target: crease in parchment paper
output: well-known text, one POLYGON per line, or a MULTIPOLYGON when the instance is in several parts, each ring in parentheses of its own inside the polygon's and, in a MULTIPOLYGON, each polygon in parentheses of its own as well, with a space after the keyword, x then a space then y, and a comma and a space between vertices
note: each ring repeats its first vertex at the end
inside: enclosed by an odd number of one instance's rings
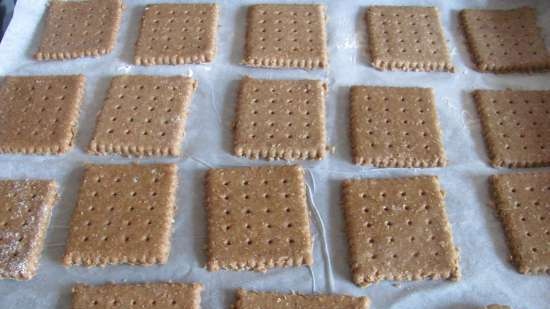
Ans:
POLYGON ((305 168, 306 172, 308 175, 310 179, 311 185, 311 190, 313 194, 315 194, 316 188, 316 181, 314 176, 313 178, 313 175, 310 169, 309 168, 305 168))
POLYGON ((61 247, 65 246, 65 243, 53 243, 49 244, 46 244, 45 247, 61 247))
MULTIPOLYGON (((309 201, 309 205, 314 217, 315 222, 320 235, 319 234, 321 249, 324 257, 325 275, 328 285, 328 292, 332 292, 334 289, 334 281, 332 267, 332 262, 327 241, 327 237, 325 225, 322 217, 319 212, 315 203, 312 190, 309 184, 306 181, 306 190, 309 201)), ((313 183, 314 178, 312 174, 308 173, 311 179, 309 180, 313 183)))
POLYGON ((215 101, 216 96, 215 96, 213 87, 212 86, 209 82, 203 82, 203 87, 205 83, 206 84, 208 88, 208 96, 211 98, 208 101, 218 121, 220 131, 221 130, 223 130, 223 117, 221 113, 219 111, 215 101))
POLYGON ((307 268, 311 278, 311 293, 315 293, 316 291, 316 279, 313 268, 312 266, 307 266, 307 268))
POLYGON ((195 162, 203 166, 211 169, 213 166, 207 162, 194 156, 187 154, 186 157, 195 162))

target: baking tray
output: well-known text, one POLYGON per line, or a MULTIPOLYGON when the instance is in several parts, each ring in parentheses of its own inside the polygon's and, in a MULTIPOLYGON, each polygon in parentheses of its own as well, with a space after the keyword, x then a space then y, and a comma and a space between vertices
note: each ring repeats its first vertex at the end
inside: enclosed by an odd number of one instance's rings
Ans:
MULTIPOLYGON (((37 276, 26 282, 0 280, 0 308, 70 308, 72 285, 76 283, 167 281, 201 282, 205 287, 202 296, 203 308, 229 308, 238 287, 266 291, 313 293, 341 293, 370 296, 375 309, 389 308, 394 309, 419 308, 471 309, 491 303, 509 304, 516 309, 546 309, 550 307, 550 277, 519 275, 510 263, 502 229, 489 203, 488 175, 510 171, 490 167, 481 137, 479 121, 470 94, 473 89, 550 89, 550 74, 482 74, 474 71, 457 22, 457 12, 463 8, 510 8, 525 5, 536 7, 547 46, 550 42, 550 1, 498 1, 494 0, 430 1, 317 1, 328 5, 328 36, 330 69, 322 71, 251 69, 238 64, 243 56, 246 5, 265 1, 216 1, 220 6, 218 53, 213 63, 205 65, 153 66, 148 67, 131 65, 141 13, 145 4, 161 1, 128 0, 115 50, 108 56, 59 62, 38 62, 32 59, 43 27, 47 0, 19 0, 12 21, 0 45, 0 75, 65 74, 86 74, 86 90, 74 149, 65 155, 57 156, 0 155, 0 178, 22 179, 27 178, 55 179, 59 183, 60 198, 54 210, 37 276), (286 163, 245 160, 231 155, 231 122, 233 118, 238 81, 245 75, 261 78, 305 78, 326 80, 329 86, 327 101, 327 137, 336 151, 323 161, 300 162, 307 171, 315 261, 312 267, 277 269, 264 273, 222 271, 210 273, 203 268, 205 261, 206 220, 203 204, 203 175, 209 167, 279 164, 286 163), (446 204, 455 243, 460 250, 462 279, 458 281, 383 282, 361 289, 351 283, 342 213, 339 205, 341 180, 350 178, 391 177, 423 174, 438 175, 446 192, 446 204), (68 226, 85 163, 129 163, 172 162, 178 164, 180 183, 177 194, 177 211, 172 238, 172 251, 167 265, 153 267, 117 266, 102 268, 63 267, 61 261, 67 236, 68 226), (438 114, 449 164, 444 168, 377 169, 352 165, 348 135, 348 87, 356 84, 430 87, 435 89, 438 114), (184 75, 193 77, 200 84, 191 104, 182 157, 133 159, 112 156, 92 156, 85 152, 111 77, 119 74, 184 75), (376 4, 438 6, 456 73, 380 72, 369 66, 366 52, 366 31, 363 19, 365 6, 376 4)), ((277 2, 304 2, 278 0, 277 2)))

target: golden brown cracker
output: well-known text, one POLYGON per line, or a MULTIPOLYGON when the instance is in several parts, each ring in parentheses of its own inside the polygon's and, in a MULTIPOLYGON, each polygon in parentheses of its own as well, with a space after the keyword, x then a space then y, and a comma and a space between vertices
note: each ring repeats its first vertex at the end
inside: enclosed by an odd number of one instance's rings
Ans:
POLYGON ((451 60, 443 33, 437 8, 433 7, 399 6, 370 6, 367 11, 366 18, 371 64, 376 68, 382 70, 429 71, 446 71, 453 72, 454 68, 451 60))
POLYGON ((180 154, 180 149, 184 134, 188 108, 190 104, 192 95, 196 87, 196 82, 189 78, 181 76, 146 76, 142 75, 130 76, 125 75, 113 78, 103 109, 99 115, 94 135, 89 148, 90 152, 102 154, 112 153, 141 156, 148 155, 168 155, 175 156, 180 154))
POLYGON ((493 195, 497 211, 504 228, 512 260, 520 273, 527 274, 550 273, 550 225, 548 225, 550 204, 550 172, 532 172, 528 173, 514 173, 491 176, 493 195))
POLYGON ((54 181, 38 180, 0 180, 0 279, 29 280, 36 274, 49 223, 56 198, 56 185, 54 181))
POLYGON ((123 5, 121 0, 99 0, 77 1, 67 1, 53 0, 49 4, 44 33, 38 50, 34 57, 38 60, 60 60, 92 56, 96 57, 101 55, 110 53, 115 46, 116 38, 120 25, 123 5))
POLYGON ((419 176, 420 177, 352 180, 345 181, 342 186, 342 203, 346 224, 350 256, 350 264, 354 283, 360 286, 366 286, 381 280, 416 280, 429 278, 456 280, 459 276, 458 254, 454 246, 444 204, 442 191, 436 176, 419 176))
POLYGON ((7 76, 0 91, 0 128, 0 153, 57 154, 67 152, 72 146, 76 130, 81 102, 84 94, 85 78, 81 74, 72 76, 7 76))
POLYGON ((496 167, 523 167, 546 166, 550 165, 550 115, 550 91, 486 90, 478 90, 473 93, 474 98, 481 121, 484 138, 487 146, 491 164, 496 167))
POLYGON ((267 166, 265 167, 230 168, 212 169, 208 171, 205 182, 206 198, 205 204, 208 216, 208 256, 207 267, 211 272, 221 269, 265 271, 269 268, 291 266, 312 265, 313 259, 303 169, 297 166, 267 166))
POLYGON ((546 71, 550 69, 550 55, 546 49, 540 29, 537 25, 537 17, 535 8, 522 7, 517 9, 505 10, 467 9, 460 12, 460 20, 472 58, 477 70, 484 72, 504 73, 509 72, 531 72, 546 71))
POLYGON ((241 156, 252 159, 283 159, 287 160, 306 159, 322 159, 326 153, 325 120, 325 105, 326 85, 320 81, 312 80, 263 80, 246 77, 241 82, 237 100, 236 117, 234 125, 234 152, 237 156, 241 156))
POLYGON ((139 37, 137 41, 134 62, 139 65, 200 63, 211 62, 216 54, 216 36, 218 25, 218 6, 214 4, 150 4, 145 9, 142 19, 139 37))
POLYGON ((157 283, 129 284, 125 283, 121 284, 114 283, 94 286, 79 284, 73 287, 73 298, 72 309, 121 308, 164 309, 200 309, 202 285, 195 283, 190 284, 166 282, 159 282, 157 283))
POLYGON ((85 171, 76 206, 71 221, 68 242, 64 259, 64 265, 103 266, 109 264, 123 264, 146 265, 166 263, 169 254, 171 229, 175 208, 175 194, 177 183, 176 166, 172 164, 140 165, 88 165, 85 171))
POLYGON ((248 12, 245 53, 243 63, 250 66, 258 67, 315 69, 328 67, 325 6, 319 5, 295 4, 258 4, 249 7, 248 12))
POLYGON ((256 292, 239 289, 237 293, 237 298, 233 308, 236 309, 321 309, 369 309, 369 301, 367 297, 357 297, 345 295, 331 294, 312 294, 308 295, 300 294, 288 294, 265 292, 256 292))
POLYGON ((435 107, 433 90, 425 88, 405 88, 362 86, 353 86, 350 91, 350 123, 352 151, 354 163, 379 167, 434 167, 446 165, 446 155, 441 141, 439 125, 435 107))

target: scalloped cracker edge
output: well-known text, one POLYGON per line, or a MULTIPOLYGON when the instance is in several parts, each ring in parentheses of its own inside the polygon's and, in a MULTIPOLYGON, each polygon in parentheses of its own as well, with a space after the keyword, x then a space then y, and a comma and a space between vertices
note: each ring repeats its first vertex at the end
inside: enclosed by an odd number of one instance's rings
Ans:
MULTIPOLYGON (((373 67, 379 70, 386 71, 412 71, 429 72, 434 71, 454 73, 454 66, 450 58, 448 50, 440 20, 439 11, 434 7, 402 6, 370 6, 364 16, 367 27, 368 41, 368 50, 370 57, 370 62, 373 67), (437 24, 438 36, 435 41, 442 50, 439 52, 445 56, 445 61, 434 61, 428 57, 421 62, 416 62, 408 60, 391 59, 390 55, 377 52, 376 44, 374 40, 375 34, 381 33, 380 26, 372 20, 369 16, 374 9, 381 10, 386 10, 390 11, 395 10, 407 9, 413 12, 420 10, 433 10, 429 13, 436 20, 437 24)), ((394 48, 398 48, 396 45, 394 48)))
MULTIPOLYGON (((326 31, 326 9, 324 5, 310 4, 259 4, 248 7, 247 24, 244 57, 241 64, 253 67, 276 68, 294 68, 310 70, 317 69, 323 69, 328 67, 328 61, 326 31), (306 10, 318 10, 319 16, 321 20, 319 29, 311 30, 311 34, 317 37, 320 41, 322 46, 320 51, 321 55, 317 56, 313 55, 305 58, 301 57, 298 58, 291 55, 284 56, 268 55, 261 56, 255 55, 254 45, 252 41, 256 38, 257 34, 254 28, 258 26, 251 23, 256 11, 262 9, 283 11, 287 13, 294 7, 306 10)), ((297 42, 302 44, 298 48, 304 48, 311 43, 301 42, 297 42)), ((267 45, 274 44, 270 40, 267 45)), ((273 28, 276 25, 266 25, 273 28)), ((294 14, 295 18, 300 18, 294 14)))
MULTIPOLYGON (((219 10, 218 5, 214 3, 210 4, 204 3, 187 3, 181 4, 164 3, 162 4, 151 4, 146 7, 146 11, 156 6, 157 8, 178 6, 179 7, 189 7, 189 10, 194 9, 199 6, 206 7, 202 9, 208 10, 209 17, 213 20, 207 27, 205 35, 209 40, 208 44, 210 45, 200 52, 195 54, 190 54, 186 53, 181 50, 175 54, 169 55, 144 56, 140 54, 138 47, 139 42, 145 40, 143 32, 143 27, 145 27, 146 17, 147 19, 146 12, 142 15, 140 33, 135 45, 136 53, 134 57, 134 63, 137 65, 169 65, 192 64, 199 64, 212 62, 216 54, 217 49, 216 45, 219 15, 219 10)), ((188 40, 184 43, 191 44, 188 40)))
MULTIPOLYGON (((94 7, 98 6, 100 2, 106 2, 106 5, 115 5, 117 6, 116 10, 111 10, 108 8, 114 14, 112 22, 113 24, 113 29, 100 29, 100 31, 106 31, 110 32, 107 38, 108 40, 106 48, 89 48, 78 51, 48 51, 43 40, 48 36, 48 31, 58 31, 55 29, 50 29, 49 24, 53 23, 51 15, 54 10, 67 4, 67 2, 59 0, 55 0, 50 3, 46 20, 44 33, 42 35, 42 39, 38 51, 35 53, 34 58, 39 61, 58 60, 67 60, 85 57, 97 57, 111 53, 116 43, 116 38, 119 30, 122 17, 122 13, 124 9, 124 5, 122 0, 107 0, 93 1, 91 0, 81 1, 80 5, 89 5, 94 7)), ((74 5, 74 2, 68 4, 69 5, 74 5)), ((103 27, 104 25, 99 26, 103 27)))

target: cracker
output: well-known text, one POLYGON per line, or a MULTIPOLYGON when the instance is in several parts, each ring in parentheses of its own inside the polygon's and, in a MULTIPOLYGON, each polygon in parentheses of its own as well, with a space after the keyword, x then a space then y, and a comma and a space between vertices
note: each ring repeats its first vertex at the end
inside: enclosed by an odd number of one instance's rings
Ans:
POLYGON ((379 70, 430 71, 442 71, 455 72, 446 44, 437 8, 433 7, 399 6, 372 6, 367 9, 366 18, 369 46, 369 51, 372 65, 379 70))
POLYGON ((541 32, 537 24, 536 9, 527 7, 508 10, 485 10, 467 9, 460 12, 460 22, 464 32, 471 56, 477 70, 484 72, 504 73, 509 72, 533 72, 546 71, 550 69, 550 55, 546 49, 541 32))
POLYGON ((151 4, 146 7, 143 15, 139 37, 137 41, 134 62, 139 65, 199 63, 211 62, 216 52, 216 36, 218 24, 218 8, 216 4, 151 4))
POLYGON ((350 93, 350 128, 353 159, 354 163, 379 167, 433 167, 446 165, 446 157, 440 136, 440 131, 435 107, 433 90, 426 88, 405 88, 358 86, 352 86, 350 93))
POLYGON ((205 183, 206 199, 205 204, 208 216, 208 254, 207 269, 213 272, 220 269, 265 271, 269 268, 291 266, 312 265, 313 259, 303 169, 298 166, 232 168, 212 169, 208 171, 205 183))
POLYGON ((259 4, 248 7, 246 42, 243 64, 255 67, 284 68, 319 69, 328 67, 325 6, 321 5, 274 4, 259 4))
POLYGON ((326 154, 325 119, 325 106, 326 84, 316 80, 262 80, 245 77, 241 82, 237 100, 236 117, 234 124, 234 151, 235 155, 253 159, 283 159, 287 160, 306 159, 322 159, 326 154))
POLYGON ((65 1, 55 0, 50 2, 44 30, 39 48, 34 57, 38 60, 59 60, 103 55, 111 52, 115 46, 116 38, 120 25, 123 8, 122 0, 100 0, 78 1, 65 1))
POLYGON ((416 280, 428 278, 457 280, 459 276, 458 254, 453 244, 450 228, 445 210, 444 199, 437 177, 433 176, 419 176, 402 178, 349 180, 342 183, 342 204, 346 223, 350 257, 350 264, 354 282, 361 287, 382 280, 416 280))
POLYGON ((190 284, 166 282, 160 282, 158 283, 128 284, 107 284, 94 286, 79 284, 73 287, 73 300, 72 309, 122 308, 163 309, 173 308, 186 309, 200 309, 202 284, 194 283, 190 284))
POLYGON ((7 76, 0 91, 0 128, 0 153, 24 153, 47 154, 57 154, 66 152, 71 148, 76 130, 80 105, 84 95, 85 79, 81 74, 72 76, 29 76, 23 77, 7 76))
POLYGON ((493 304, 491 305, 489 305, 482 308, 480 309, 511 309, 511 307, 503 305, 493 304))
POLYGON ((487 146, 491 164, 496 167, 525 167, 546 166, 550 165, 550 115, 550 91, 525 91, 505 90, 501 91, 485 90, 476 90, 473 95, 481 121, 484 138, 487 146))
POLYGON ((264 292, 256 292, 239 289, 237 293, 237 299, 233 309, 262 309, 266 308, 275 309, 369 309, 369 301, 367 297, 357 297, 345 295, 329 294, 312 294, 308 295, 298 294, 287 294, 264 292))
POLYGON ((180 154, 180 148, 184 134, 188 108, 193 93, 196 87, 196 82, 189 78, 181 76, 138 76, 118 76, 113 79, 103 109, 99 115, 94 135, 89 148, 89 152, 101 154, 114 153, 125 155, 168 155, 175 156, 180 154))
POLYGON ((70 225, 69 237, 64 260, 64 265, 103 266, 109 264, 120 264, 149 265, 157 263, 164 264, 168 259, 170 248, 170 237, 175 205, 175 194, 177 182, 177 167, 172 164, 159 164, 155 165, 88 165, 85 171, 77 202, 70 225))
POLYGON ((24 180, 0 180, 0 279, 29 280, 36 274, 51 214, 56 198, 56 185, 54 181, 24 180))
POLYGON ((503 225, 511 254, 511 258, 520 273, 529 274, 550 273, 550 224, 548 224, 550 204, 550 172, 534 172, 529 173, 515 173, 491 176, 492 190, 496 208, 503 225))

